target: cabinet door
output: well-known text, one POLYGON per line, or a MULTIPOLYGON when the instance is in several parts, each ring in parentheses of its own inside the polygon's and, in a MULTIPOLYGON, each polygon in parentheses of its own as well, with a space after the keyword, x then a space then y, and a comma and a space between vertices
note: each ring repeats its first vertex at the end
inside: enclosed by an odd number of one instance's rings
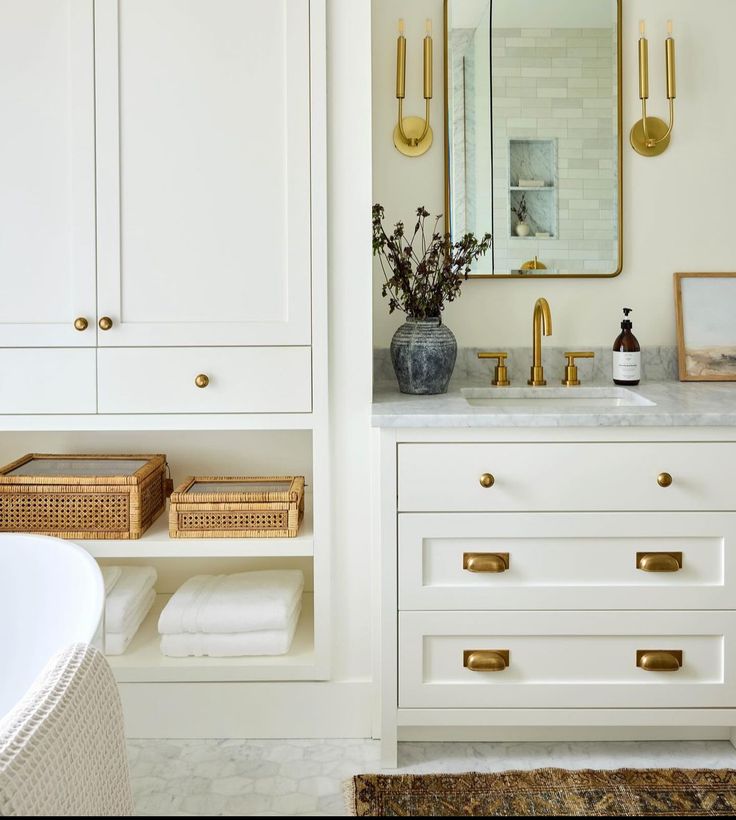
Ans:
POLYGON ((97 97, 98 313, 113 320, 111 329, 97 334, 100 345, 309 345, 310 341, 309 0, 96 0, 95 30, 97 97))
POLYGON ((0 209, 0 347, 95 346, 94 111, 93 44, 93 0, 0 0, 0 209), (74 330, 76 318, 85 318, 89 324, 85 331, 74 330))

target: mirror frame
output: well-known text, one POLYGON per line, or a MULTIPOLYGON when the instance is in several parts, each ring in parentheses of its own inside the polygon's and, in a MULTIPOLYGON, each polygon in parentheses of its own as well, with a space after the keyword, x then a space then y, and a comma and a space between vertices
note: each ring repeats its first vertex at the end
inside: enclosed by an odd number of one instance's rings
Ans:
MULTIPOLYGON (((617 100, 618 170, 618 267, 613 273, 561 273, 555 274, 521 273, 511 273, 469 274, 468 278, 489 280, 500 279, 516 279, 520 280, 533 279, 609 279, 619 276, 623 269, 624 232, 623 227, 623 158, 624 154, 623 139, 623 75, 622 12, 622 0, 616 0, 617 50, 617 72, 618 96, 617 100)), ((445 215, 447 230, 451 234, 451 206, 450 153, 451 147, 449 97, 449 4, 451 0, 444 0, 444 131, 445 215)), ((492 7, 494 0, 489 0, 492 7)))

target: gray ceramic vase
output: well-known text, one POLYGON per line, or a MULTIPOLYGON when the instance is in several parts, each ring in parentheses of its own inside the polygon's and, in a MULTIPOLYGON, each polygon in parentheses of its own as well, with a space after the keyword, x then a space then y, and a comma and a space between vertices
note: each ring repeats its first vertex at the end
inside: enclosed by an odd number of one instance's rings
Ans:
POLYGON ((425 395, 446 393, 456 360, 457 352, 457 341, 452 331, 443 324, 440 318, 421 319, 407 318, 404 324, 397 330, 392 339, 390 348, 392 361, 401 393, 425 395))

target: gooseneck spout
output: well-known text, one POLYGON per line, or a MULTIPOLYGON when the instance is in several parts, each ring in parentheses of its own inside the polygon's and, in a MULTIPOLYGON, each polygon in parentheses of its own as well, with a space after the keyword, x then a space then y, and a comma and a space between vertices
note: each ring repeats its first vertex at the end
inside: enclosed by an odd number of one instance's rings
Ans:
POLYGON ((533 317, 533 359, 530 377, 528 384, 532 386, 542 386, 546 385, 542 363, 542 333, 546 336, 552 335, 552 323, 550 307, 546 299, 540 298, 535 302, 533 317))

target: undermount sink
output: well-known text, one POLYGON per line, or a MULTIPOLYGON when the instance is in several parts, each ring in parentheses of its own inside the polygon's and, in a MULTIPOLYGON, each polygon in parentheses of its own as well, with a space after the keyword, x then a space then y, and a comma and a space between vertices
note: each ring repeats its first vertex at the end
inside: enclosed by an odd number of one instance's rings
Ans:
POLYGON ((602 386, 598 387, 516 387, 465 388, 460 391, 469 405, 511 411, 519 409, 561 410, 572 409, 588 409, 642 406, 654 406, 655 403, 624 387, 602 386))

